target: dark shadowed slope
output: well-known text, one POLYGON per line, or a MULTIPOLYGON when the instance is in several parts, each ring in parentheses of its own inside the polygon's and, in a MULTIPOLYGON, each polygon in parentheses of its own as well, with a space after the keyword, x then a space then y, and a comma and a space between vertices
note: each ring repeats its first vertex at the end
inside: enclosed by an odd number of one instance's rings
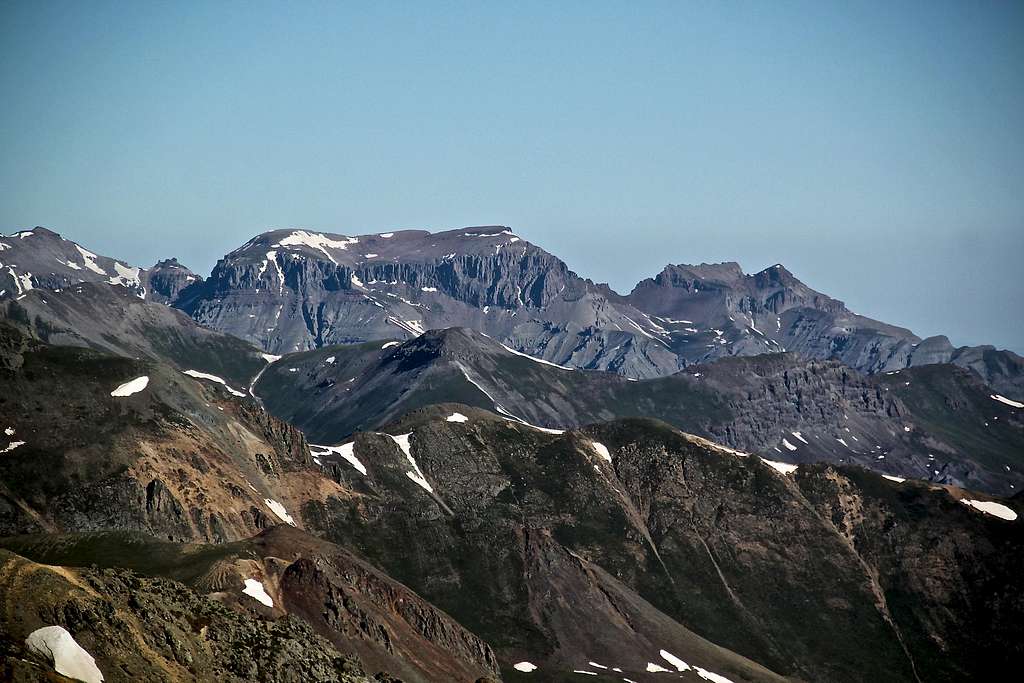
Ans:
POLYGON ((804 361, 790 354, 722 359, 667 377, 634 382, 612 373, 566 369, 523 356, 476 332, 453 329, 428 332, 415 340, 331 347, 287 356, 267 369, 255 388, 273 414, 300 427, 314 443, 333 444, 355 431, 377 428, 413 409, 435 403, 457 402, 488 409, 542 427, 562 429, 620 417, 654 417, 738 449, 789 462, 855 463, 894 475, 958 484, 1009 495, 1024 486, 1024 410, 992 398, 994 392, 969 372, 951 365, 927 366, 868 378, 833 361, 804 361))
POLYGON ((352 546, 491 642, 503 662, 529 661, 547 672, 620 667, 631 680, 655 681, 649 663, 671 669, 661 650, 734 681, 749 680, 755 671, 659 623, 661 613, 703 637, 779 672, 814 681, 903 681, 918 680, 960 680, 998 671, 1020 654, 1023 608, 1020 588, 1024 535, 1013 501, 982 502, 1011 522, 959 502, 978 495, 918 482, 894 482, 856 468, 805 465, 786 475, 754 456, 742 456, 649 419, 617 421, 560 434, 548 433, 472 407, 427 407, 376 433, 358 433, 350 444, 316 453, 323 465, 363 496, 357 515, 333 502, 306 510, 306 517, 332 539, 352 546))

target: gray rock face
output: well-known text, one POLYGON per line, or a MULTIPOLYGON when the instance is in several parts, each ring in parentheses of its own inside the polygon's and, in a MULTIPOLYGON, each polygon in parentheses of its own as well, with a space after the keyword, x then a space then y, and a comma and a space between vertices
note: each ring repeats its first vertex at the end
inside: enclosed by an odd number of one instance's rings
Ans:
POLYGON ((176 257, 160 261, 144 273, 149 286, 149 299, 158 303, 175 304, 184 289, 201 283, 202 279, 186 267, 177 262, 176 257))
POLYGON ((239 336, 273 353, 293 352, 333 344, 418 335, 428 329, 462 326, 480 330, 517 348, 550 361, 644 377, 667 374, 682 368, 680 360, 667 346, 665 333, 626 303, 609 299, 604 289, 575 275, 562 261, 500 227, 465 228, 436 234, 413 230, 354 237, 292 230, 263 233, 219 262, 208 280, 176 304, 204 325, 239 336))
POLYGON ((840 301, 813 290, 778 264, 752 275, 744 274, 737 263, 689 265, 669 265, 656 277, 642 281, 623 300, 650 315, 672 333, 672 349, 688 363, 704 362, 726 356, 747 356, 788 350, 806 359, 836 359, 851 368, 870 374, 935 363, 953 363, 975 371, 985 382, 1010 396, 1024 397, 1024 359, 1014 353, 987 347, 954 347, 945 336, 921 340, 909 330, 854 314, 840 301))

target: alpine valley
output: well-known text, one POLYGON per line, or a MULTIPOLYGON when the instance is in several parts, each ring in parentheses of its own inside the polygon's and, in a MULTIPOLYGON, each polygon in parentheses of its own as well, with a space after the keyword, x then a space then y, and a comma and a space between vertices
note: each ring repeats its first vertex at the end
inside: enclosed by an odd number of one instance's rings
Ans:
POLYGON ((1024 358, 992 347, 963 347, 852 313, 842 302, 810 288, 780 264, 749 275, 735 263, 671 265, 623 295, 574 273, 558 258, 499 225, 434 232, 411 230, 354 236, 297 229, 266 231, 224 256, 206 278, 171 258, 145 269, 95 252, 42 227, 0 237, 0 679, 15 681, 342 681, 349 682, 684 681, 721 683, 1002 680, 1024 654, 1024 358))

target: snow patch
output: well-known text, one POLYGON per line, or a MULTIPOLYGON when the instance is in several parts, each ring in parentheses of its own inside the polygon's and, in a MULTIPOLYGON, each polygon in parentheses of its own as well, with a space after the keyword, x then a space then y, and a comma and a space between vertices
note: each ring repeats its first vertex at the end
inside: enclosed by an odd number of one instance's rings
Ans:
POLYGON ((421 287, 421 291, 426 292, 436 292, 438 291, 436 287, 421 287))
POLYGON ((598 454, 601 457, 609 463, 612 463, 612 458, 610 454, 609 449, 604 445, 600 443, 595 441, 591 441, 590 443, 593 448, 598 454))
POLYGON ((334 364, 336 357, 332 355, 333 356, 328 357, 325 361, 326 364, 334 364))
POLYGON ((28 650, 41 656, 52 663, 55 671, 64 676, 89 683, 101 683, 104 679, 92 656, 78 644, 70 633, 62 627, 57 625, 40 628, 34 631, 27 637, 25 643, 28 650))
POLYGON ((451 422, 464 423, 468 421, 467 417, 460 413, 456 412, 446 418, 446 422, 451 422))
POLYGON ((669 670, 657 664, 648 662, 646 669, 647 672, 652 673, 669 672, 669 670))
POLYGON ((329 446, 309 444, 312 455, 319 457, 332 453, 340 456, 348 462, 364 476, 368 475, 365 467, 354 454, 354 442, 335 446, 329 446))
POLYGON ((710 681, 713 683, 733 683, 731 680, 725 677, 697 666, 695 666, 694 670, 702 679, 710 681))
POLYGON ((664 659, 674 666, 680 672, 686 671, 692 668, 685 662, 666 650, 662 649, 659 654, 664 659))
POLYGON ((790 433, 796 438, 806 444, 808 444, 808 443, 804 437, 802 436, 801 432, 794 431, 790 433))
POLYGON ((345 237, 341 240, 334 240, 321 233, 313 233, 302 230, 292 232, 273 246, 279 247, 298 246, 305 246, 309 248, 318 250, 325 254, 334 264, 338 263, 326 249, 346 250, 348 245, 358 243, 358 238, 351 238, 345 237))
POLYGON ((783 446, 788 450, 793 451, 797 450, 797 447, 784 438, 782 441, 783 446))
POLYGON ((1007 398, 1002 395, 994 394, 989 397, 997 401, 1015 408, 1024 408, 1024 403, 1018 402, 1007 398))
POLYGON ((267 498, 263 501, 271 511, 280 519, 290 525, 296 526, 295 521, 282 504, 275 500, 267 498))
POLYGON ((97 255, 87 250, 76 244, 75 246, 79 253, 82 257, 85 268, 100 275, 108 276, 108 273, 96 263, 97 255))
POLYGON ((240 397, 244 397, 246 394, 236 390, 229 386, 224 379, 214 375, 190 369, 182 372, 191 377, 198 379, 204 379, 223 385, 230 394, 240 397))
POLYGON ((1002 504, 991 501, 983 501, 967 499, 962 499, 960 502, 981 512, 1009 521, 1013 521, 1017 519, 1017 513, 1010 508, 1002 504))
POLYGON ((396 436, 392 435, 388 435, 400 448, 413 468, 413 470, 405 473, 410 479, 430 493, 433 493, 433 488, 426 480, 416 461, 411 453, 411 446, 410 442, 411 432, 406 434, 396 436))
POLYGON ((27 442, 21 441, 11 441, 4 449, 0 450, 0 453, 5 453, 10 452, 23 445, 27 442))
POLYGON ((768 465, 784 475, 789 474, 797 470, 798 465, 790 464, 761 458, 762 462, 768 465))
POLYGON ((574 371, 574 368, 559 365, 549 361, 532 356, 516 350, 504 344, 501 344, 502 348, 515 355, 530 359, 535 362, 568 371, 574 371))
POLYGON ((269 364, 271 364, 279 360, 282 356, 278 355, 274 355, 266 353, 260 353, 261 357, 269 364))
POLYGON ((906 481, 906 479, 901 477, 884 474, 882 474, 883 478, 898 483, 902 483, 906 481))
POLYGON ((126 397, 142 391, 148 386, 149 380, 149 376, 142 376, 120 385, 110 393, 111 397, 126 397))
POLYGON ((263 583, 254 579, 245 579, 243 593, 255 599, 268 607, 274 607, 273 599, 266 593, 263 583))
POLYGON ((512 667, 518 671, 529 673, 536 670, 538 667, 532 663, 528 661, 524 661, 514 664, 512 667))
POLYGON ((393 342, 388 342, 383 345, 382 344, 381 350, 387 349, 395 346, 399 346, 401 342, 395 341, 391 341, 393 342))

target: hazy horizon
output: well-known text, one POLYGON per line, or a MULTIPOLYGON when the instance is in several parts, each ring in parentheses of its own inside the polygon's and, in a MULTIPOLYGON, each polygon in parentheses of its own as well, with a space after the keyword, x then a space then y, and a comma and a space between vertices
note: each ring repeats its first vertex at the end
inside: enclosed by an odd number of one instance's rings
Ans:
POLYGON ((843 301, 857 313, 909 328, 922 337, 944 333, 957 345, 991 344, 1024 354, 1021 263, 1024 252, 1024 3, 901 2, 728 4, 639 3, 344 5, 337 3, 7 3, 0 11, 0 83, 8 96, 0 113, 0 231, 45 226, 96 251, 145 267, 172 255, 205 277, 220 256, 276 225, 348 234, 502 223, 564 260, 575 272, 624 292, 670 263, 738 261, 748 273, 781 262, 807 285, 843 301))

